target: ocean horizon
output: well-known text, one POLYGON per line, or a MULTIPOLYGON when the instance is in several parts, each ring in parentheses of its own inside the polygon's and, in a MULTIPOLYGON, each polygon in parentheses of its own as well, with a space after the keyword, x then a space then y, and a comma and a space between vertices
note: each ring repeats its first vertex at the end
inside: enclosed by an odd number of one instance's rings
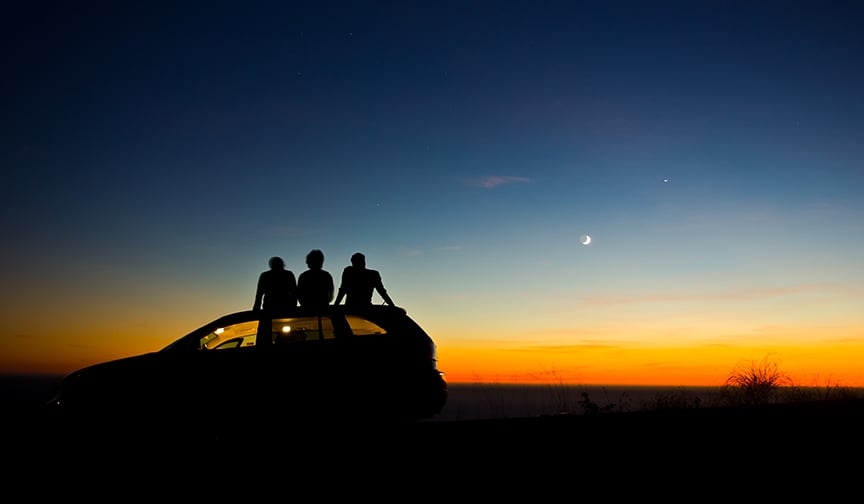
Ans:
POLYGON ((448 385, 449 393, 448 401, 441 413, 431 420, 438 421, 475 420, 505 418, 521 418, 547 415, 580 414, 599 412, 624 412, 648 409, 664 403, 690 407, 697 407, 711 401, 719 392, 719 387, 699 386, 662 386, 537 384, 455 383, 448 385))
MULTIPOLYGON (((673 386, 533 384, 481 383, 450 383, 448 387, 449 393, 447 402, 440 413, 425 421, 448 421, 517 418, 567 414, 582 414, 604 412, 628 412, 664 408, 688 408, 709 407, 718 404, 722 386, 673 386)), ((12 407, 35 405, 48 400, 63 376, 53 375, 7 375, 0 375, 0 404, 12 407)), ((814 399, 825 399, 839 390, 853 390, 858 397, 864 396, 864 388, 844 387, 795 387, 799 396, 814 399)))

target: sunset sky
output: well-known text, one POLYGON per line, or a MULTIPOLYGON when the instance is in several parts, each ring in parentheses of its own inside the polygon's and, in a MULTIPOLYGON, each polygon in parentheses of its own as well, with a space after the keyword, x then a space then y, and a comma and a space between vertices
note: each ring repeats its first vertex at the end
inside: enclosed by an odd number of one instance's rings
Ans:
POLYGON ((390 296, 434 337, 447 381, 663 385, 718 385, 738 363, 769 358, 800 385, 864 385, 864 3, 824 1, 572 1, 562 2, 481 1, 281 2, 25 2, 3 8, 1 123, 0 373, 66 373, 84 365, 154 350, 224 314, 251 308, 258 275, 276 255, 299 276, 308 250, 319 247, 335 280, 356 250, 366 253, 368 267, 380 270, 390 296))

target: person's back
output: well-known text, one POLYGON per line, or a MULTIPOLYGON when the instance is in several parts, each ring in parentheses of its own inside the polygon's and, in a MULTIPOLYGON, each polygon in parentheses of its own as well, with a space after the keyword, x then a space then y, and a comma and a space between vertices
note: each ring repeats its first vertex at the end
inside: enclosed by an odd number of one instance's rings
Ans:
POLYGON ((315 248, 306 255, 306 263, 309 269, 301 273, 297 281, 298 291, 298 299, 301 306, 310 307, 321 307, 329 305, 334 296, 334 283, 331 274, 323 269, 324 257, 323 252, 315 248))
POLYGON ((253 310, 261 309, 270 311, 297 307, 297 283, 293 272, 284 268, 284 261, 278 257, 272 257, 269 262, 270 269, 261 273, 257 285, 255 300, 253 304, 253 310))
POLYGON ((343 269, 340 288, 336 300, 336 304, 340 303, 344 297, 346 306, 363 307, 371 305, 374 292, 376 289, 385 303, 392 306, 393 302, 383 285, 380 273, 375 270, 366 268, 365 256, 358 252, 351 257, 352 264, 343 269))

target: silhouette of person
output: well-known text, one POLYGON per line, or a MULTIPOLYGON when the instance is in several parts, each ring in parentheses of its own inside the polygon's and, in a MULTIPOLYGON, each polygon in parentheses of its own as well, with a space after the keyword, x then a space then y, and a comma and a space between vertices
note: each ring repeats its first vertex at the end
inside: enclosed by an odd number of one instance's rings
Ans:
POLYGON ((322 251, 318 249, 313 249, 306 255, 306 262, 308 269, 301 273, 298 278, 298 299, 301 306, 308 307, 323 307, 329 305, 333 298, 334 294, 334 284, 332 276, 329 272, 323 269, 324 255, 322 251))
POLYGON ((271 311, 297 307, 297 283, 293 272, 285 268, 284 260, 280 257, 270 257, 269 262, 269 270, 262 272, 259 277, 253 306, 253 310, 264 310, 271 311))
POLYGON ((387 305, 395 306, 383 285, 380 273, 376 270, 366 268, 366 262, 364 254, 357 252, 351 256, 351 265, 344 268, 342 273, 341 282, 335 304, 339 305, 344 297, 346 306, 359 307, 364 307, 372 305, 372 296, 376 290, 387 305))

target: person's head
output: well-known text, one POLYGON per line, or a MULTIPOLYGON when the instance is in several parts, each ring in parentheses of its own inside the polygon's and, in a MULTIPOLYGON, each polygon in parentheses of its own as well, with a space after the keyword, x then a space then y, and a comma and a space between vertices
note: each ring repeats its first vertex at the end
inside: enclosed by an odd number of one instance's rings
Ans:
POLYGON ((357 252, 351 256, 351 264, 356 267, 361 268, 365 268, 366 263, 364 254, 357 252))
POLYGON ((274 256, 269 259, 269 266, 271 270, 285 269, 284 268, 284 262, 282 258, 280 257, 274 256))
POLYGON ((318 249, 313 249, 307 254, 306 259, 306 263, 309 268, 314 269, 319 269, 323 267, 324 259, 324 255, 322 251, 318 249))

